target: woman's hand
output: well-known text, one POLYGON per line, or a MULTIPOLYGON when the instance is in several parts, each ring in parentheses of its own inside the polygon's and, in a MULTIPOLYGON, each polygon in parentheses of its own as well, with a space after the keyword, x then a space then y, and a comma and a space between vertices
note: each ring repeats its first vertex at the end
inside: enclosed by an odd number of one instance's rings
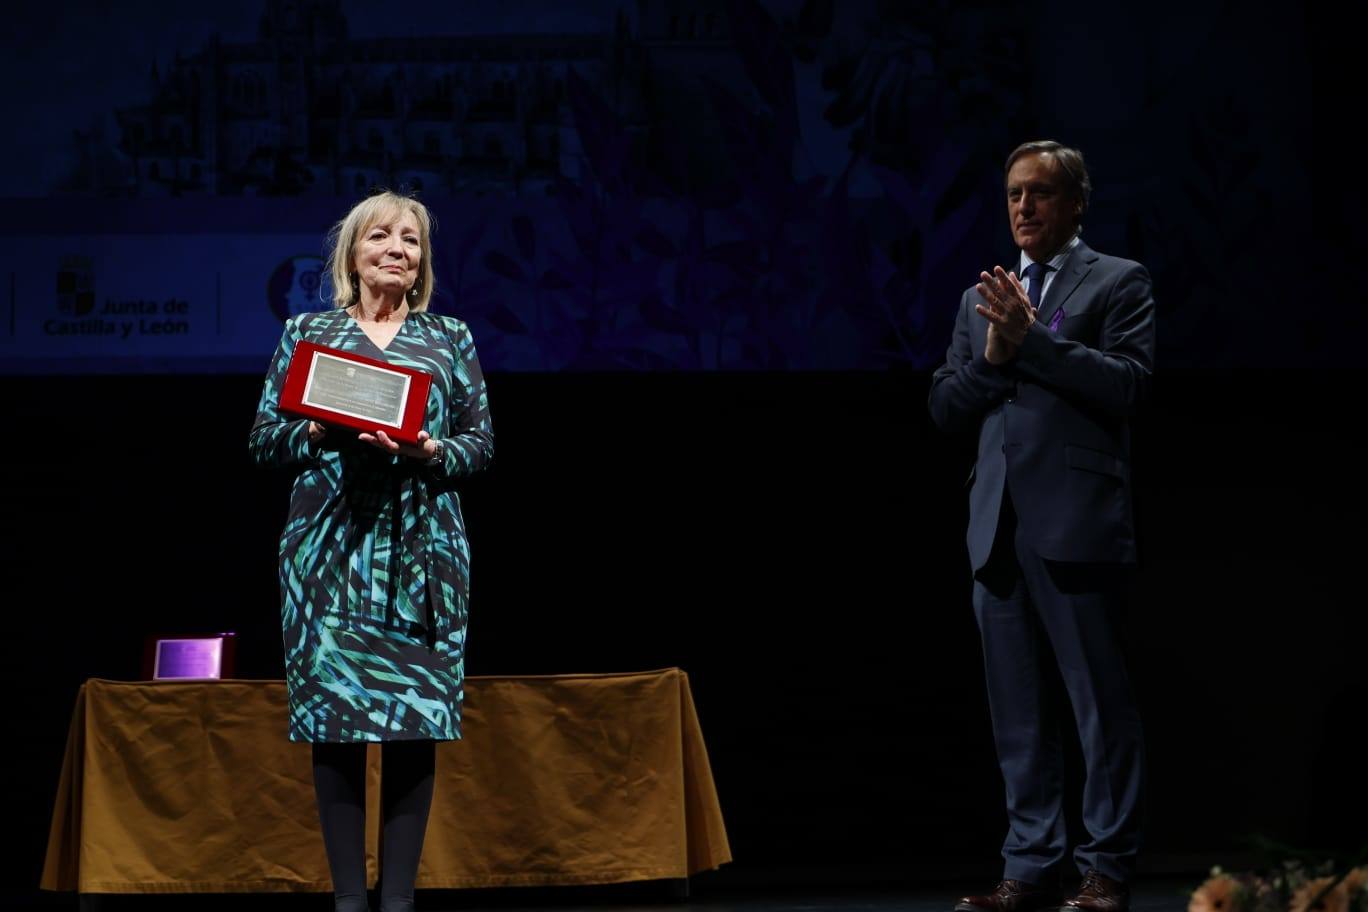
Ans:
POLYGON ((315 421, 310 421, 308 427, 307 431, 309 442, 315 444, 321 441, 327 433, 327 427, 315 421))
POLYGON ((393 454, 397 454, 424 461, 431 459, 437 452, 436 443, 426 431, 420 431, 418 437, 418 446, 405 445, 393 440, 382 430, 377 430, 374 434, 368 433, 362 433, 358 435, 358 439, 366 443, 393 454))

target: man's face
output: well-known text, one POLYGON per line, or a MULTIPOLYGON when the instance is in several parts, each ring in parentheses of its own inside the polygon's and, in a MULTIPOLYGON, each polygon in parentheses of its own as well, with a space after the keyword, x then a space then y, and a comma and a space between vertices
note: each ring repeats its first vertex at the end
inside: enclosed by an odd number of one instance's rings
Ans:
POLYGON ((1072 237, 1076 230, 1082 207, 1081 202, 1069 193, 1062 169, 1052 155, 1041 153, 1024 154, 1013 163, 1007 175, 1007 196, 1010 225, 1016 244, 1036 262, 1046 261, 1060 250, 1072 237))

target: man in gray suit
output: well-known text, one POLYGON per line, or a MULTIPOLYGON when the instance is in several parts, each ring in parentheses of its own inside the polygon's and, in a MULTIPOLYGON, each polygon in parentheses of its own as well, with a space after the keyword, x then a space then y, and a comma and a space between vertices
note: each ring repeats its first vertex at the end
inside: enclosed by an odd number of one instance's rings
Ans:
POLYGON ((946 363, 934 373, 928 405, 934 422, 944 430, 977 433, 977 458, 971 478, 968 547, 974 578, 973 605, 981 633, 994 738, 1005 783, 1009 826, 1003 879, 991 893, 962 898, 958 912, 1033 912, 1061 904, 1060 878, 1067 859, 1060 733, 1046 683, 1051 657, 1062 676, 1082 745, 1087 774, 1082 798, 1087 837, 1073 852, 1084 881, 1065 907, 1086 912, 1126 912, 1140 832, 1143 755, 1141 727, 1118 640, 1118 615, 1136 549, 1131 500, 1128 417, 1145 395, 1152 370, 1155 332, 1150 278, 1141 264, 1093 252, 1079 237, 1092 187, 1080 152, 1053 142, 1032 142, 1016 148, 1006 163, 1006 196, 1012 234, 1020 250, 1015 271, 996 267, 963 295, 946 363))

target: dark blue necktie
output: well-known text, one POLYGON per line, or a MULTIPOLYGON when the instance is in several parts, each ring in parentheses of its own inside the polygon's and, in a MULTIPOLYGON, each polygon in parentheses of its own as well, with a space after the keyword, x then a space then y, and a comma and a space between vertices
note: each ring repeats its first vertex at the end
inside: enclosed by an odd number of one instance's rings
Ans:
POLYGON ((1033 262, 1025 269, 1025 275, 1028 280, 1027 294, 1032 309, 1039 309, 1046 276, 1051 267, 1045 263, 1033 262))

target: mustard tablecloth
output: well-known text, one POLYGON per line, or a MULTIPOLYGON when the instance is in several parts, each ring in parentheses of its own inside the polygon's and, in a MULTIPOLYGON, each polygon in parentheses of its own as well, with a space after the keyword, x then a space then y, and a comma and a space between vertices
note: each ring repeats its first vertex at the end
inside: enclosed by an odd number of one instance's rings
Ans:
MULTIPOLYGON (((417 883, 419 888, 584 884, 684 877, 731 861, 726 833, 686 674, 670 669, 635 674, 468 678, 463 741, 438 745, 435 795, 417 883)), ((41 886, 45 889, 101 893, 326 891, 331 889, 312 790, 309 746, 286 740, 286 691, 281 681, 121 682, 91 679, 78 694, 59 783, 41 886)), ((372 886, 377 872, 379 754, 372 745, 368 775, 368 869, 372 886)))

